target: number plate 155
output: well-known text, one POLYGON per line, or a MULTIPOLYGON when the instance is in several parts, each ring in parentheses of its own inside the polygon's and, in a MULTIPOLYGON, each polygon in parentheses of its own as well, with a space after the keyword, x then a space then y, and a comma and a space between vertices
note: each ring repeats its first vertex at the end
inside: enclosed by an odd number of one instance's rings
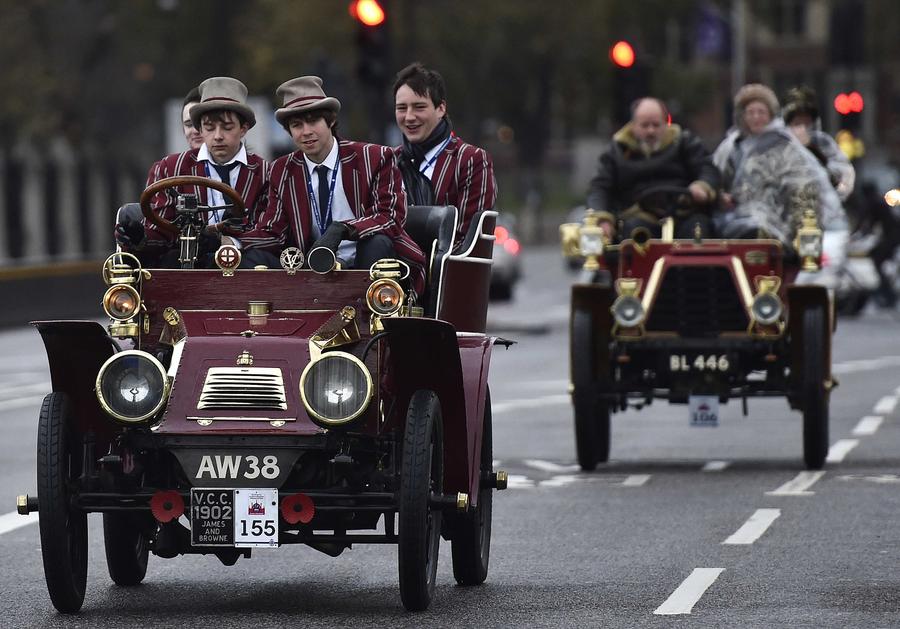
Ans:
POLYGON ((190 512, 192 545, 248 547, 276 547, 278 543, 279 512, 278 507, 278 490, 273 488, 251 489, 201 489, 193 488, 191 492, 191 508, 190 512))
POLYGON ((702 371, 713 372, 725 372, 729 370, 731 366, 728 356, 724 354, 697 355, 679 354, 671 354, 669 362, 671 372, 678 372, 702 371))

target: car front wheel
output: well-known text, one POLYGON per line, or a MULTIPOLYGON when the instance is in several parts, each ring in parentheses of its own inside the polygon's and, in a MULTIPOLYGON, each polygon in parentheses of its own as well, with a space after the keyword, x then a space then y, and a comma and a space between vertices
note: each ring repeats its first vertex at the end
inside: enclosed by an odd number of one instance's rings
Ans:
POLYGON ((78 457, 73 454, 74 446, 70 441, 68 430, 71 423, 67 421, 69 405, 67 395, 54 391, 44 398, 39 419, 37 458, 37 483, 41 548, 46 581, 51 601, 57 610, 64 613, 75 613, 82 607, 85 595, 88 550, 86 513, 72 507, 70 487, 78 472, 78 457))
POLYGON ((828 327, 825 310, 821 307, 810 307, 803 311, 802 317, 803 335, 803 373, 801 379, 801 395, 803 414, 803 437, 804 459, 807 469, 821 469, 825 462, 829 444, 829 395, 826 385, 826 356, 825 349, 828 342, 827 333, 828 327))
POLYGON ((441 528, 441 510, 429 505, 431 493, 440 494, 443 489, 443 462, 442 423, 440 403, 435 392, 420 389, 412 397, 408 410, 402 452, 398 542, 399 568, 399 582, 403 606, 410 611, 421 611, 427 609, 434 594, 441 528))

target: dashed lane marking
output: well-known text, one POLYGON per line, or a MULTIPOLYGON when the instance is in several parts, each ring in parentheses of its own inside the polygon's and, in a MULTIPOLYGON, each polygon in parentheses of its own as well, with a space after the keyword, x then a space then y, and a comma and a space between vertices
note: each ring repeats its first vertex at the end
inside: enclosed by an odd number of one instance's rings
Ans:
POLYGON ((723 471, 729 466, 730 462, 721 460, 714 460, 706 463, 701 469, 701 471, 708 472, 712 472, 723 471))
POLYGON ((543 471, 552 473, 554 472, 565 473, 577 471, 580 469, 580 465, 562 465, 549 461, 541 460, 527 459, 522 462, 527 466, 543 471))
POLYGON ((809 488, 825 475, 825 471, 802 471, 795 478, 785 483, 773 491, 766 492, 766 495, 775 496, 807 496, 814 495, 815 492, 809 490, 809 488))
POLYGON ((7 397, 10 393, 20 397, 25 393, 47 393, 51 391, 52 387, 51 383, 47 381, 28 384, 16 384, 9 386, 0 386, 0 397, 7 397))
POLYGON ((0 535, 7 533, 27 525, 35 523, 38 521, 38 513, 30 513, 27 515, 21 515, 16 512, 11 512, 0 516, 0 535))
POLYGON ((861 419, 851 433, 857 436, 861 436, 874 435, 883 422, 883 417, 879 416, 866 416, 861 419))
POLYGON ((880 415, 888 415, 893 412, 897 404, 898 396, 883 396, 876 404, 873 409, 873 413, 880 415))
POLYGON ((492 413, 500 413, 518 410, 538 408, 547 406, 562 405, 567 405, 571 403, 571 396, 568 394, 556 394, 533 398, 528 398, 511 400, 503 402, 498 402, 492 403, 492 413))
POLYGON ((540 481, 538 485, 542 487, 559 487, 573 483, 583 479, 575 475, 559 475, 547 480, 540 481))
POLYGON ((515 489, 532 488, 536 486, 535 481, 530 479, 526 475, 508 474, 507 487, 509 489, 515 489))
POLYGON ((21 408, 34 405, 39 405, 43 400, 45 396, 41 395, 42 396, 34 396, 22 398, 15 398, 8 400, 0 401, 0 412, 10 410, 21 408))
POLYGON ((845 475, 837 476, 837 479, 845 481, 861 480, 878 484, 891 484, 900 483, 900 475, 894 474, 887 474, 887 473, 873 476, 859 475, 845 475))
POLYGON ((622 483, 622 486, 629 487, 637 487, 642 486, 650 480, 651 476, 650 474, 633 474, 635 475, 630 475, 625 478, 622 483))
POLYGON ((895 367, 900 366, 900 356, 893 355, 870 359, 865 359, 849 361, 834 364, 832 368, 832 373, 837 374, 846 374, 859 372, 879 370, 888 367, 895 367))
POLYGON ((753 543, 760 538, 776 519, 781 516, 781 509, 757 509, 743 525, 734 533, 721 543, 727 545, 748 545, 753 543))
POLYGON ((849 452, 859 444, 859 439, 841 439, 834 443, 829 449, 826 459, 826 463, 837 463, 842 462, 849 452))
POLYGON ((653 612, 657 615, 673 615, 690 614, 694 606, 706 591, 716 580, 725 568, 696 568, 668 598, 668 599, 653 612))

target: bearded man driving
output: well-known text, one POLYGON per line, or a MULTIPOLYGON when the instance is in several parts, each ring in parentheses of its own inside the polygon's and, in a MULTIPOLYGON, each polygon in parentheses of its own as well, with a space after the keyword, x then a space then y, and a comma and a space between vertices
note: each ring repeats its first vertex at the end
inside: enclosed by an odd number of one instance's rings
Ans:
POLYGON ((629 238, 637 227, 647 228, 653 236, 660 236, 660 216, 639 206, 637 202, 646 191, 661 186, 687 188, 691 197, 689 206, 675 210, 675 237, 680 238, 693 238, 698 225, 702 236, 709 235, 710 216, 709 210, 716 198, 720 183, 720 174, 713 163, 710 154, 698 138, 676 124, 671 124, 667 108, 660 99, 645 97, 633 103, 631 120, 614 135, 610 147, 600 156, 597 174, 591 182, 587 206, 600 214, 600 225, 610 240, 629 238))

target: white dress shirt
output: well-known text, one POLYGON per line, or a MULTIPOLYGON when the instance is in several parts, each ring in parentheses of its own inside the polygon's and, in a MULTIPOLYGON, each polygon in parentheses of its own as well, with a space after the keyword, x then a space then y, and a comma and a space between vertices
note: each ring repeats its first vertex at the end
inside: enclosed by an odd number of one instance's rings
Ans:
MULTIPOLYGON (((215 162, 212 158, 205 143, 200 148, 198 152, 197 161, 206 162, 207 177, 213 180, 222 182, 217 170, 210 164, 215 162)), ((212 207, 230 204, 230 200, 226 200, 223 194, 217 190, 208 187, 207 192, 208 205, 212 207)), ((219 165, 227 165, 238 162, 246 166, 248 165, 247 152, 243 142, 240 148, 233 158, 224 164, 219 165)), ((240 167, 235 167, 229 173, 229 181, 225 183, 235 189, 240 167)), ((221 221, 223 210, 209 212, 208 224, 215 224, 221 221)))
MULTIPOLYGON (((327 181, 330 186, 332 176, 337 168, 331 208, 331 214, 332 222, 344 222, 356 218, 351 208, 344 189, 340 169, 340 161, 338 151, 338 141, 334 138, 331 150, 322 163, 328 167, 327 181)), ((343 239, 335 255, 347 266, 352 265, 355 260, 357 242, 343 239)), ((318 203, 318 194, 319 174, 315 169, 320 165, 312 161, 304 153, 304 159, 310 174, 310 182, 312 193, 317 196, 314 203, 318 203)), ((317 238, 321 235, 316 218, 312 215, 311 220, 313 235, 317 238)), ((311 203, 311 209, 315 212, 316 206, 311 203)))

